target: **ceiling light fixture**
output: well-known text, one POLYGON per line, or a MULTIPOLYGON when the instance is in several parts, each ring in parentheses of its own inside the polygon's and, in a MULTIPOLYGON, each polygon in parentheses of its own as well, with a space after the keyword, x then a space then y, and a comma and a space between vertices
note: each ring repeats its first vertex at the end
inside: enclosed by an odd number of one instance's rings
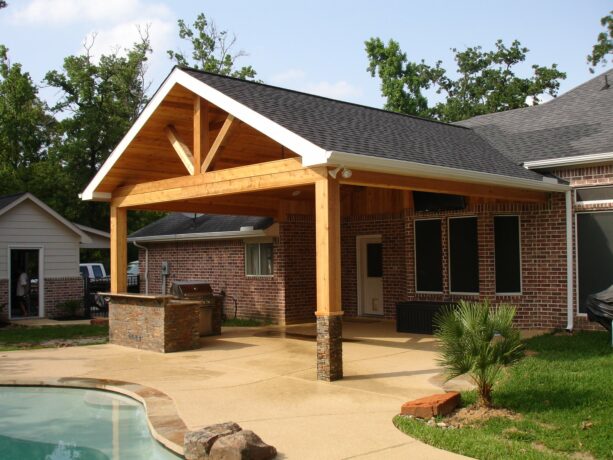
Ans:
POLYGON ((344 179, 348 179, 352 177, 352 171, 349 169, 341 165, 336 168, 327 172, 334 179, 336 179, 339 172, 339 171, 343 170, 341 174, 344 179))

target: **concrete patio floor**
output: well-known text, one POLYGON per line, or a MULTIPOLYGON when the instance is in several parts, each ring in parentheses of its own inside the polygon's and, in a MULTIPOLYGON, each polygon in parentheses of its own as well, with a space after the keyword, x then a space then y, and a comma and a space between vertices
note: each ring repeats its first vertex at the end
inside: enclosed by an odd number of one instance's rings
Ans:
POLYGON ((0 353, 0 375, 16 379, 49 379, 63 377, 105 378, 134 382, 161 390, 173 399, 180 415, 190 429, 231 420, 256 433, 279 450, 279 458, 302 459, 401 459, 448 459, 461 457, 423 444, 399 432, 390 422, 404 401, 442 391, 442 380, 435 362, 434 338, 427 336, 395 333, 393 322, 347 319, 344 324, 344 379, 333 383, 316 382, 314 324, 287 327, 245 328, 226 328, 220 337, 203 338, 201 349, 173 354, 162 354, 111 345, 5 352, 0 353))

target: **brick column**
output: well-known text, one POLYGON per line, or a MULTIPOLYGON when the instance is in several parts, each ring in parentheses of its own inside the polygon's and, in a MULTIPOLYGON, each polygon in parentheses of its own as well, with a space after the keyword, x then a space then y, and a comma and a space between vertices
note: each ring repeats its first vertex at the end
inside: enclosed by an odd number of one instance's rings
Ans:
POLYGON ((342 354, 342 315, 317 315, 317 380, 330 381, 338 380, 343 378, 342 354))

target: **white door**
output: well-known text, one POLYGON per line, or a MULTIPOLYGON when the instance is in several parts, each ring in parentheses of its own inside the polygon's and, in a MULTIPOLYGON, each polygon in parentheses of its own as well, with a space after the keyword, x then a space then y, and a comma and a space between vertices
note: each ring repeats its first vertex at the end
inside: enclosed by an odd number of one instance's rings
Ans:
POLYGON ((373 315, 383 315, 383 252, 381 236, 361 236, 357 237, 358 286, 358 306, 360 314, 373 315))

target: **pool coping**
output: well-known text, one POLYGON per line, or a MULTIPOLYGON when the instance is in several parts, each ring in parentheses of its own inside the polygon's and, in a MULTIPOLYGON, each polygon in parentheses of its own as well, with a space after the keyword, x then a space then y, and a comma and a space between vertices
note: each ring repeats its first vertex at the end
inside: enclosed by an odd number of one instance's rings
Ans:
POLYGON ((174 453, 184 458, 183 440, 185 435, 188 431, 187 427, 178 414, 173 400, 166 394, 154 388, 126 381, 93 378, 66 377, 62 378, 52 378, 40 380, 16 379, 0 379, 0 386, 51 387, 103 390, 120 394, 131 398, 139 402, 144 406, 150 433, 155 440, 174 453))

